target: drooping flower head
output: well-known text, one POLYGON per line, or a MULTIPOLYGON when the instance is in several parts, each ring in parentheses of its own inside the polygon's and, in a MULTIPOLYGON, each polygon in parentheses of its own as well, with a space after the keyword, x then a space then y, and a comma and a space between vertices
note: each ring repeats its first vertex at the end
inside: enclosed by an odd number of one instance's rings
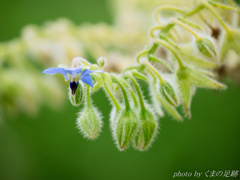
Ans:
POLYGON ((72 93, 73 97, 75 93, 79 84, 79 80, 80 80, 86 84, 87 84, 92 87, 93 87, 93 80, 90 74, 93 73, 98 72, 103 73, 103 71, 102 70, 98 70, 94 71, 87 68, 90 68, 87 66, 83 67, 81 61, 86 61, 86 60, 80 57, 76 57, 74 58, 73 58, 71 67, 67 67, 66 65, 59 65, 58 67, 54 67, 44 70, 43 73, 53 75, 51 74, 62 73, 60 74, 64 75, 65 81, 69 80, 70 78, 70 87, 72 91, 72 93))

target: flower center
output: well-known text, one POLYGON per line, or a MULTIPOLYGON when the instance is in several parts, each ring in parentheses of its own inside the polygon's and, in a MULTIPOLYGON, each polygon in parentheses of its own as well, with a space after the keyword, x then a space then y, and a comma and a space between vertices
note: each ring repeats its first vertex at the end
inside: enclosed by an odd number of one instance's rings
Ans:
POLYGON ((73 96, 75 95, 77 88, 79 83, 74 81, 71 81, 70 84, 71 91, 73 96))

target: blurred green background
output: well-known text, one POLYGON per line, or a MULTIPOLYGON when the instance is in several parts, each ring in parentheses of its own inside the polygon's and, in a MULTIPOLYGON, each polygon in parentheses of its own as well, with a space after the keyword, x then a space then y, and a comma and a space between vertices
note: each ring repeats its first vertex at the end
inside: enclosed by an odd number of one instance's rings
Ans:
MULTIPOLYGON (((126 152, 118 152, 112 139, 108 121, 108 117, 111 107, 102 90, 93 95, 94 102, 104 116, 104 128, 99 138, 95 141, 89 141, 83 138, 76 128, 75 121, 79 108, 73 107, 68 101, 60 111, 54 111, 43 106, 36 118, 21 114, 14 118, 5 120, 4 124, 0 126, 0 180, 37 180, 70 179, 101 179, 105 180, 110 179, 146 179, 150 180, 161 179, 172 179, 174 172, 205 172, 209 170, 223 171, 228 170, 240 170, 240 134, 239 130, 240 124, 240 86, 232 84, 230 80, 225 79, 229 89, 220 92, 198 89, 192 104, 192 120, 185 119, 183 123, 176 122, 169 116, 160 119, 160 128, 159 133, 151 149, 146 152, 139 152, 130 147, 126 152)), ((32 1, 28 0, 0 0, 0 7, 0 41, 5 41, 19 36, 22 28, 28 24, 42 24, 47 20, 55 20, 62 16, 68 18, 77 24, 88 22, 94 23, 104 21, 111 24, 113 18, 106 0, 59 1, 53 0, 32 1)), ((146 84, 142 83, 146 97, 148 94, 146 84)), ((202 174, 201 179, 206 178, 202 174)))

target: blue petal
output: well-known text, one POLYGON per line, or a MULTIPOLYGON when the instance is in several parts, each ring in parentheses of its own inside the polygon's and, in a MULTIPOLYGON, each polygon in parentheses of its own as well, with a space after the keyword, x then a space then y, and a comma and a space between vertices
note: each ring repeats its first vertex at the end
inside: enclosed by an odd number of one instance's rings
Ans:
POLYGON ((83 77, 89 74, 89 73, 93 73, 94 71, 87 69, 85 69, 83 73, 82 72, 81 77, 83 77))
POLYGON ((78 74, 82 71, 82 67, 77 67, 79 68, 64 68, 67 73, 72 74, 78 74))
POLYGON ((93 86, 93 81, 91 76, 89 75, 84 75, 86 76, 82 77, 81 81, 82 79, 82 83, 83 82, 91 86, 92 88, 93 86))
POLYGON ((99 72, 104 73, 102 70, 98 70, 94 71, 88 69, 84 69, 86 70, 81 74, 81 77, 83 77, 91 73, 99 72))
POLYGON ((64 69, 65 68, 58 68, 52 67, 54 68, 50 68, 43 71, 42 73, 49 74, 53 74, 60 73, 64 75, 64 76, 68 74, 67 73, 64 69))

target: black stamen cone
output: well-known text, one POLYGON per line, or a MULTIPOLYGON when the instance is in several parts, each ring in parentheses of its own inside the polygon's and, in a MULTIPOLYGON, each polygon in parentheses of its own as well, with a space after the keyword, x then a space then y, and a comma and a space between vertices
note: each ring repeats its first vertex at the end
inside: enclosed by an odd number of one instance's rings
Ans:
POLYGON ((73 97, 74 96, 77 89, 79 83, 77 82, 70 82, 70 86, 73 97))

